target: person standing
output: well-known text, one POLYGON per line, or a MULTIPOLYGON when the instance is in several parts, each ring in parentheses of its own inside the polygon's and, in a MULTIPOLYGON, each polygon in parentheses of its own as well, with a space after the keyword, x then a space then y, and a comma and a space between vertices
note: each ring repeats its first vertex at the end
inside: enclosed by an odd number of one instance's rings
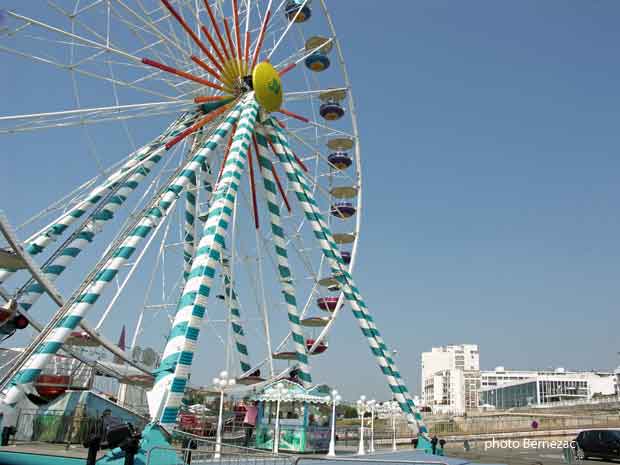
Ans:
POLYGON ((436 454, 438 439, 436 435, 434 434, 431 439, 432 454, 434 455, 436 454))
POLYGON ((246 411, 245 416, 243 422, 243 426, 245 430, 245 439, 244 446, 249 447, 253 432, 255 428, 256 424, 256 420, 258 412, 257 404, 256 400, 250 404, 246 406, 246 411))

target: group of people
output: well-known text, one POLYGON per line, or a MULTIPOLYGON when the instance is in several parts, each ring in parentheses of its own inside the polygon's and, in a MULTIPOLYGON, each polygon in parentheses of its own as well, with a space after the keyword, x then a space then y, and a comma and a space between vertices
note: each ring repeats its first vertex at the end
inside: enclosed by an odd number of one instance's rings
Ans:
MULTIPOLYGON (((443 451, 446 443, 445 439, 439 439, 436 434, 432 434, 430 441, 431 449, 433 455, 444 455, 443 451)), ((412 439, 412 443, 415 449, 418 447, 418 443, 419 441, 417 437, 412 439)))
POLYGON ((443 450, 446 443, 447 442, 443 439, 438 439, 437 435, 433 434, 431 438, 431 442, 432 454, 435 455, 443 455, 443 450), (439 450, 437 447, 438 443, 439 445, 439 450), (440 452, 439 454, 437 453, 440 452))

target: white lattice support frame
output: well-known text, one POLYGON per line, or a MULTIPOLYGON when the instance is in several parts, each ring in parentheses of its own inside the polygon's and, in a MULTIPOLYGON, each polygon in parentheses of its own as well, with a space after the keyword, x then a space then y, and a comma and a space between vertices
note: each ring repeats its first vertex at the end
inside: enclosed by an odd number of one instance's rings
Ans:
MULTIPOLYGON (((123 205, 129 196, 152 170, 165 154, 164 142, 179 134, 193 119, 189 121, 185 120, 174 127, 162 138, 161 146, 150 151, 148 155, 142 159, 142 164, 124 181, 115 186, 110 186, 111 194, 104 205, 96 210, 80 229, 71 234, 73 239, 57 252, 57 256, 47 265, 41 268, 45 276, 51 283, 55 282, 58 278, 77 257, 94 239, 97 234, 103 230, 104 226, 112 220, 115 214, 123 205)), ((44 292, 43 287, 36 282, 27 287, 18 302, 23 311, 29 311, 44 292)))
POLYGON ((101 295, 104 290, 117 274, 119 270, 131 257, 139 244, 170 212, 187 185, 190 177, 198 172, 210 153, 213 152, 238 118, 239 111, 236 107, 217 128, 206 143, 192 158, 162 193, 154 200, 144 216, 139 219, 102 267, 90 281, 84 282, 80 289, 85 289, 75 298, 71 298, 59 311, 60 318, 48 333, 48 328, 43 329, 47 334, 34 352, 11 381, 3 400, 4 405, 14 406, 26 393, 32 390, 34 382, 61 347, 68 337, 76 328, 101 295))
MULTIPOLYGON (((84 199, 64 213, 38 233, 23 242, 27 245, 26 250, 30 255, 36 255, 44 251, 46 247, 63 235, 68 228, 82 218, 86 212, 97 205, 111 189, 118 188, 117 184, 125 178, 130 170, 137 170, 151 159, 156 153, 160 153, 169 137, 161 136, 138 150, 119 168, 112 173, 105 181, 91 191, 84 199)), ((183 115, 163 133, 168 135, 181 125, 188 126, 195 120, 197 113, 191 112, 183 115)), ((0 284, 14 273, 12 270, 0 269, 0 284)))

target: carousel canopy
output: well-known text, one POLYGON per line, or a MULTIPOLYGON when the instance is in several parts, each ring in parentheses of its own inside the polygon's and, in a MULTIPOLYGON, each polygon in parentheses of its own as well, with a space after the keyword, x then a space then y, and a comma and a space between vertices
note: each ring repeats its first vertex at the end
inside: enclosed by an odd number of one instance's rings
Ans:
POLYGON ((293 402, 297 401, 302 402, 327 404, 331 402, 330 389, 327 385, 317 385, 306 388, 297 383, 287 380, 279 380, 265 386, 262 390, 251 397, 252 400, 274 402, 278 400, 279 396, 276 386, 281 383, 285 389, 284 394, 280 399, 285 402, 293 402))

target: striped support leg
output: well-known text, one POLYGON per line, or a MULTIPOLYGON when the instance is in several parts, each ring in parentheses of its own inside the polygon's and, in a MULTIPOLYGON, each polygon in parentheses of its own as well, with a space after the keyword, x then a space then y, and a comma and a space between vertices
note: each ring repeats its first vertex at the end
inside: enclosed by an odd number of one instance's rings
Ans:
MULTIPOLYGON (((168 128, 163 135, 138 150, 118 169, 108 177, 105 181, 90 192, 84 200, 80 202, 33 236, 25 241, 27 252, 32 255, 36 255, 40 253, 51 243, 60 237, 70 226, 76 222, 90 209, 96 206, 104 197, 110 188, 114 188, 119 181, 126 177, 126 173, 144 160, 149 158, 157 151, 172 137, 172 133, 178 134, 182 130, 193 123, 197 115, 194 111, 183 115, 168 128)), ((13 270, 0 269, 0 284, 13 274, 13 270)))
POLYGON ((191 269, 191 265, 193 258, 195 246, 195 221, 197 213, 197 209, 196 196, 197 196, 196 187, 197 183, 195 175, 190 178, 188 187, 186 191, 184 220, 184 239, 183 246, 184 268, 184 280, 186 280, 191 269))
POLYGON ((27 361, 14 378, 3 400, 4 405, 14 406, 22 397, 24 393, 32 391, 32 385, 43 369, 49 363, 68 337, 76 328, 88 311, 97 301, 103 291, 114 278, 122 266, 130 259, 140 242, 166 217, 189 182, 190 177, 196 174, 210 153, 212 153, 239 117, 239 109, 234 109, 228 117, 214 132, 205 145, 199 150, 161 194, 154 200, 144 216, 136 220, 130 231, 101 267, 97 266, 98 272, 80 287, 83 291, 67 300, 67 304, 60 309, 58 313, 62 317, 42 341, 35 352, 27 361))
MULTIPOLYGON (((112 195, 108 197, 106 203, 99 209, 92 213, 90 219, 78 230, 72 233, 69 243, 61 250, 56 253, 56 257, 48 265, 44 266, 42 270, 46 278, 53 282, 63 273, 73 260, 93 241, 95 236, 102 230, 106 223, 112 220, 115 214, 122 206, 130 195, 163 157, 165 150, 163 145, 152 151, 141 166, 125 181, 113 187, 112 195)), ((39 283, 33 283, 27 287, 24 293, 18 302, 23 311, 28 311, 45 291, 39 283)), ((182 124, 166 135, 164 142, 178 134, 185 128, 187 124, 182 124)))
POLYGON ((251 142, 251 137, 258 112, 258 106, 252 93, 245 99, 243 110, 223 172, 212 199, 202 237, 193 260, 192 269, 184 288, 168 342, 165 348, 153 390, 149 394, 149 407, 153 418, 159 418, 162 426, 172 429, 176 424, 178 412, 184 393, 209 295, 217 264, 220 260, 226 231, 230 222, 242 172, 245 167, 247 152, 251 142))
POLYGON ((271 161, 263 151, 268 150, 266 138, 257 132, 256 137, 257 145, 256 150, 266 195, 267 206, 270 216, 271 228, 283 297, 286 305, 291 333, 299 369, 299 378, 305 386, 312 382, 305 339, 300 322, 301 314, 297 306, 293 276, 290 268, 280 211, 277 200, 276 183, 273 174, 271 161))
MULTIPOLYGON (((232 284, 232 278, 230 268, 225 259, 222 262, 222 271, 224 278, 224 288, 226 299, 226 304, 230 309, 231 326, 239 359, 241 369, 241 373, 247 373, 251 368, 249 354, 240 314, 240 308, 237 297, 232 284)), ((213 190, 213 182, 210 164, 206 163, 203 167, 204 178, 203 179, 203 186, 206 194, 207 204, 210 201, 213 190)))
POLYGON ((241 373, 245 373, 249 371, 251 367, 245 335, 241 320, 240 309, 236 294, 234 290, 230 267, 226 259, 222 259, 222 272, 224 280, 224 285, 226 304, 230 309, 231 326, 239 359, 241 369, 241 373))
POLYGON ((415 413, 406 395, 407 391, 400 379, 396 377, 383 349, 375 337, 375 333, 369 325, 365 315, 366 306, 346 269, 338 248, 328 227, 314 200, 311 190, 303 174, 297 166, 284 136, 274 124, 265 127, 278 157, 286 172, 289 183, 293 188, 318 241, 335 275, 341 284, 345 296, 349 302, 360 327, 369 344, 371 350, 388 381, 390 388, 403 411, 406 415, 410 424, 415 425, 421 432, 425 432, 426 428, 421 422, 420 416, 415 413))

